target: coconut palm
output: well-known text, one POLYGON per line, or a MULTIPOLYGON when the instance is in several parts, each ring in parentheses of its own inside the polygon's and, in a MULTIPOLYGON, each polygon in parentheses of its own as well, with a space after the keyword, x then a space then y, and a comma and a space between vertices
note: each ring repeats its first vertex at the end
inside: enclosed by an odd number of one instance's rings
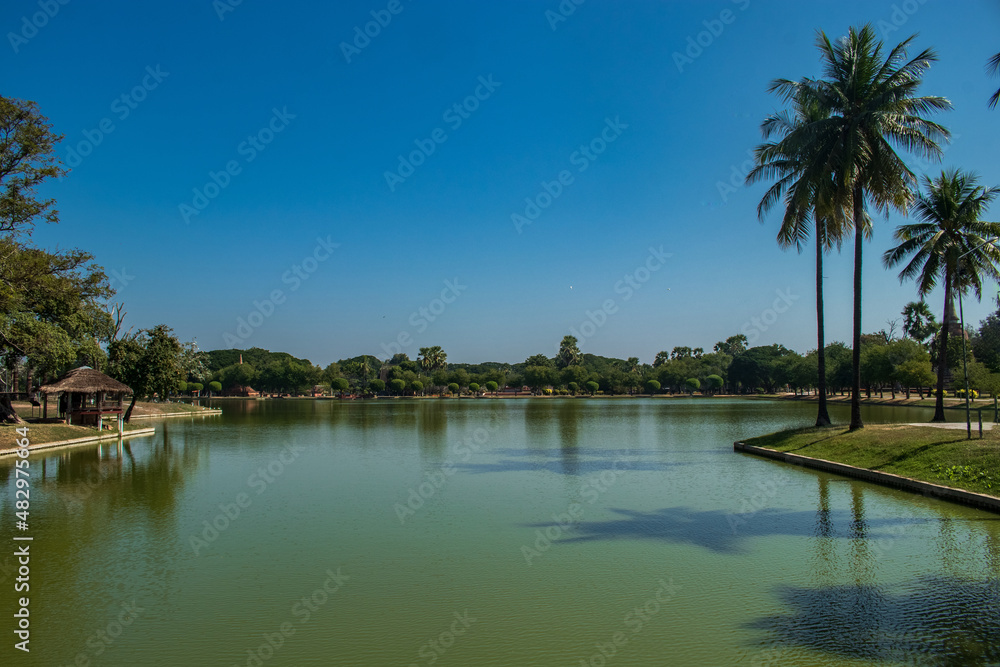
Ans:
POLYGON ((827 407, 823 283, 823 253, 841 240, 846 227, 841 208, 832 205, 836 191, 832 173, 826 163, 826 156, 834 137, 811 136, 807 130, 811 124, 829 118, 829 112, 818 104, 816 97, 809 92, 811 81, 803 80, 791 109, 767 117, 760 127, 765 141, 776 135, 781 139, 762 144, 755 149, 756 165, 745 178, 749 184, 766 179, 775 179, 774 183, 766 192, 758 206, 758 216, 762 221, 767 212, 782 198, 785 203, 785 213, 777 236, 778 244, 783 248, 795 246, 801 253, 810 233, 811 219, 815 221, 816 261, 817 356, 818 374, 817 384, 818 406, 816 426, 828 426, 831 422, 827 407))
POLYGON ((1000 237, 1000 223, 980 221, 980 217, 988 206, 1000 193, 996 187, 979 186, 976 175, 951 168, 932 180, 925 176, 923 183, 925 192, 918 194, 910 212, 919 222, 899 226, 893 236, 900 244, 884 253, 883 261, 887 267, 894 267, 909 259, 899 275, 900 280, 917 279, 918 293, 923 298, 941 281, 945 295, 944 320, 937 341, 940 345, 937 361, 937 394, 933 422, 945 422, 943 403, 944 382, 947 371, 947 348, 949 333, 949 312, 955 292, 963 293, 971 288, 977 299, 981 298, 983 278, 1000 279, 997 264, 1000 260, 1000 250, 990 242, 1000 237))
POLYGON ((937 142, 949 138, 948 129, 925 118, 926 114, 951 108, 950 102, 943 97, 915 96, 924 74, 938 56, 929 48, 907 61, 907 51, 915 35, 901 42, 886 53, 871 23, 859 29, 851 28, 847 36, 833 43, 821 30, 817 38, 825 78, 814 82, 776 81, 771 88, 791 101, 802 95, 814 95, 816 102, 830 113, 828 118, 810 123, 800 131, 805 139, 813 138, 827 155, 826 167, 833 175, 836 191, 832 201, 837 207, 849 207, 855 235, 851 431, 864 427, 860 411, 860 372, 862 293, 862 259, 863 239, 872 235, 867 206, 887 216, 890 210, 905 211, 911 202, 916 178, 895 149, 901 147, 920 156, 938 158, 942 151, 937 142))
MULTIPOLYGON (((1000 72, 1000 53, 997 53, 989 59, 986 66, 987 70, 991 75, 995 75, 1000 72)), ((994 108, 1000 99, 1000 90, 997 90, 991 97, 989 100, 989 108, 994 108)))

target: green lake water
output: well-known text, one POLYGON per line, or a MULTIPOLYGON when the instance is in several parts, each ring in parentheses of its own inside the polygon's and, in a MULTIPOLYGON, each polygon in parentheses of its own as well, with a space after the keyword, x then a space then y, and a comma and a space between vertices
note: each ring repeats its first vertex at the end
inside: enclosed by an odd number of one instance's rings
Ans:
MULTIPOLYGON (((814 405, 782 401, 539 399, 535 400, 219 401, 223 416, 159 420, 155 435, 114 445, 40 454, 31 458, 31 655, 13 650, 14 558, 0 554, 0 609, 5 620, 2 664, 135 666, 474 665, 1000 665, 1000 516, 736 453, 734 439, 812 423, 814 405)), ((14 459, 1 460, 3 535, 14 533, 14 459)), ((926 421, 926 409, 866 409, 868 421, 926 421)), ((831 406, 835 421, 847 421, 845 406, 831 406)))

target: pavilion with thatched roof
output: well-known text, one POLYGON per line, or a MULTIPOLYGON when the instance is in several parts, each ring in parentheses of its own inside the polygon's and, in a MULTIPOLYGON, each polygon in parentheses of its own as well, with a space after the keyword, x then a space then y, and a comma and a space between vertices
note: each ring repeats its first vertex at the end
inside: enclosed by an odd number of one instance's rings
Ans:
POLYGON ((47 418, 48 398, 49 394, 61 394, 59 416, 65 419, 67 424, 92 425, 102 430, 104 415, 116 416, 119 434, 124 430, 122 402, 124 395, 133 393, 130 387, 94 369, 85 366, 70 371, 56 381, 40 387, 39 391, 43 396, 43 418, 47 418))

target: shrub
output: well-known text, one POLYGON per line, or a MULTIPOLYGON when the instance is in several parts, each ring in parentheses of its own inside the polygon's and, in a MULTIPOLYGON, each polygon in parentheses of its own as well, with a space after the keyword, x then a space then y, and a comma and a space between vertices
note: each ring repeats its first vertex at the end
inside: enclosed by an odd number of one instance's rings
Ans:
POLYGON ((177 384, 177 390, 181 392, 184 392, 188 390, 188 383, 184 381, 179 381, 177 384))
MULTIPOLYGON (((955 396, 959 398, 965 398, 966 394, 966 390, 963 388, 955 391, 955 396)), ((973 399, 979 399, 979 392, 973 388, 970 392, 970 397, 973 399)))

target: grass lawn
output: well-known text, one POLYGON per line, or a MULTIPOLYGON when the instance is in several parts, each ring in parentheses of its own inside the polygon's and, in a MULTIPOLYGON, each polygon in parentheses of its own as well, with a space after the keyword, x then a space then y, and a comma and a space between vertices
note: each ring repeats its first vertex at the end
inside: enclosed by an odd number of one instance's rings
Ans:
POLYGON ((1000 497, 1000 431, 985 431, 983 440, 976 438, 974 429, 974 440, 965 440, 965 430, 950 430, 931 427, 899 425, 872 425, 851 434, 844 426, 798 429, 747 439, 746 444, 895 474, 923 481, 1000 497))
MULTIPOLYGON (((16 431, 16 429, 27 425, 29 442, 33 445, 93 436, 98 434, 96 428, 58 423, 35 424, 31 423, 24 425, 0 424, 0 450, 14 448, 18 439, 22 437, 16 431)), ((125 431, 149 428, 149 425, 139 424, 125 424, 125 431)), ((111 434, 115 432, 105 430, 103 434, 111 434)))

